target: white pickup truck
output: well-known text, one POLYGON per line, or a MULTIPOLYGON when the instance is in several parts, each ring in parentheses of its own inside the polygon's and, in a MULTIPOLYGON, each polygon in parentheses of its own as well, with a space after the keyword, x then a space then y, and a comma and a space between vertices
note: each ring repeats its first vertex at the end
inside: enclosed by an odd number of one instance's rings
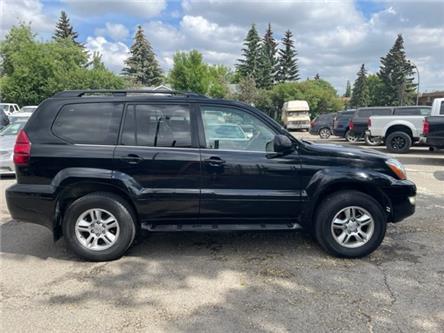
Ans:
MULTIPOLYGON (((419 141, 422 134, 423 124, 425 117, 431 114, 431 106, 400 106, 398 107, 393 107, 392 115, 382 116, 370 116, 368 123, 368 131, 366 131, 366 137, 377 139, 378 138, 385 142, 388 151, 395 153, 404 153, 408 152, 412 144, 419 141)), ((374 142, 379 140, 373 140, 374 142)))

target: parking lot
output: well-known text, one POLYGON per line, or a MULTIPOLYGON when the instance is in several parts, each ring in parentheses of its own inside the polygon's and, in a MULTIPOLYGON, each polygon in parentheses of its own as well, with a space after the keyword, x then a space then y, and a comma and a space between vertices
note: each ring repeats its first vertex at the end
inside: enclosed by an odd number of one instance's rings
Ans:
MULTIPOLYGON (((341 260, 326 255, 308 235, 302 232, 157 233, 146 237, 135 245, 124 258, 113 262, 101 263, 82 262, 66 250, 62 240, 53 243, 51 233, 43 227, 18 223, 10 218, 5 204, 4 191, 15 179, 2 179, 0 183, 1 279, 2 332, 79 331, 105 330, 124 332, 301 332, 443 332, 444 326, 444 152, 429 152, 426 147, 415 147, 408 155, 395 155, 406 166, 408 175, 418 186, 417 213, 400 224, 388 226, 386 238, 380 248, 369 257, 358 260, 341 260)), ((345 144, 342 140, 333 138, 322 142, 345 144)), ((305 133, 294 135, 322 141, 305 133)), ((385 152, 384 146, 375 149, 385 152)))

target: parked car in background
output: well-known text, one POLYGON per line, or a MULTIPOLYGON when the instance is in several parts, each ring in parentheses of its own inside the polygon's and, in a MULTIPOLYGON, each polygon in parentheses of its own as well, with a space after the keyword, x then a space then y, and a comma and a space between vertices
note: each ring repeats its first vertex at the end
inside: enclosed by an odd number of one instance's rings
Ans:
POLYGON ((0 131, 0 175, 11 175, 15 174, 15 169, 13 161, 13 153, 17 135, 19 132, 25 125, 28 119, 29 118, 24 117, 20 117, 20 119, 10 124, 0 131))
POLYGON ((30 106, 23 106, 20 110, 20 112, 29 112, 31 113, 36 110, 38 106, 32 105, 30 106))
POLYGON ((322 114, 318 116, 313 120, 311 122, 311 126, 309 132, 313 135, 319 135, 321 139, 328 139, 331 135, 333 131, 333 123, 337 113, 333 112, 332 113, 328 113, 322 114))
POLYGON ((303 100, 293 100, 284 103, 282 111, 282 122, 285 128, 289 130, 310 130, 310 121, 309 106, 307 101, 303 100))
POLYGON ((338 112, 334 120, 333 129, 333 135, 341 137, 343 138, 349 135, 349 124, 350 120, 353 116, 356 110, 354 109, 348 109, 350 110, 342 111, 338 112))
POLYGON ((19 106, 17 104, 9 103, 0 103, 0 109, 2 109, 8 116, 11 114, 20 110, 19 106))
POLYGON ((438 149, 444 149, 444 98, 438 98, 433 101, 431 115, 425 118, 423 126, 423 135, 425 139, 426 144, 433 150, 438 149))
MULTIPOLYGON (((391 115, 394 110, 390 107, 368 107, 364 108, 358 108, 353 116, 350 120, 348 126, 349 130, 346 136, 346 140, 350 142, 356 142, 359 140, 364 139, 365 133, 368 129, 368 120, 371 116, 382 115, 391 115)), ((383 141, 378 138, 377 142, 371 143, 375 145, 379 144, 383 141)))
POLYGON ((32 114, 33 113, 27 112, 16 112, 8 117, 10 122, 10 124, 12 124, 16 122, 23 121, 27 121, 32 114))
POLYGON ((368 129, 365 135, 366 144, 373 145, 377 142, 385 142, 388 151, 395 153, 404 153, 408 152, 413 143, 418 142, 422 133, 424 120, 426 116, 430 115, 431 111, 431 106, 401 106, 397 107, 392 107, 392 115, 377 116, 373 114, 368 121, 368 129))
POLYGON ((179 92, 166 92, 160 97, 158 91, 121 91, 67 91, 59 93, 43 102, 17 136, 14 154, 17 182, 6 190, 6 201, 12 218, 42 225, 50 229, 56 239, 63 236, 71 251, 88 260, 100 261, 117 259, 127 251, 140 229, 149 231, 292 230, 302 227, 310 231, 325 251, 339 257, 362 257, 376 250, 384 238, 387 223, 400 221, 414 213, 416 186, 406 178, 405 168, 396 160, 379 152, 335 145, 317 144, 297 139, 266 114, 244 103, 179 92))
POLYGON ((10 121, 7 115, 3 109, 0 109, 0 130, 9 124, 10 121))

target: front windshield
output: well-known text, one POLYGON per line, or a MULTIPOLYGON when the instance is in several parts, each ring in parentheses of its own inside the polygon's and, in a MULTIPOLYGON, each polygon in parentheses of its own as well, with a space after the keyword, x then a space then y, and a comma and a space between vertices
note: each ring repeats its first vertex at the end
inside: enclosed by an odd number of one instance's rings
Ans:
POLYGON ((20 121, 22 122, 16 122, 7 126, 0 132, 0 136, 16 136, 21 129, 23 128, 26 123, 27 122, 20 121))
POLYGON ((309 112, 303 111, 289 111, 288 114, 289 117, 296 117, 309 116, 309 112))

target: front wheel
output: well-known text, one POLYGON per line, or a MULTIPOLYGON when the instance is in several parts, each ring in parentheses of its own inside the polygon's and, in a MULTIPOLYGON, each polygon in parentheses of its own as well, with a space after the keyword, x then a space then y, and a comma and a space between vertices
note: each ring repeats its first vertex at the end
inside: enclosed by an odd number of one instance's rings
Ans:
POLYGON ((120 258, 130 246, 135 238, 136 230, 134 213, 128 203, 118 196, 111 193, 94 193, 83 196, 72 203, 67 210, 63 222, 63 233, 69 248, 79 256, 87 260, 94 261, 105 261, 114 260, 120 258))
POLYGON ((319 135, 321 139, 327 139, 331 136, 331 132, 329 128, 323 128, 319 130, 319 135))
POLYGON ((392 133, 387 137, 386 142, 386 147, 389 152, 394 153, 400 153, 400 154, 408 152, 412 144, 412 138, 406 133, 401 131, 397 131, 392 133))
POLYGON ((371 136, 367 134, 366 134, 364 139, 366 144, 372 146, 378 146, 382 144, 383 142, 382 138, 377 136, 371 136))
POLYGON ((337 257, 354 258, 362 257, 368 255, 378 248, 384 238, 386 229, 386 216, 383 209, 379 203, 369 195, 356 191, 349 191, 335 193, 326 198, 323 203, 319 208, 315 223, 315 236, 318 242, 325 251, 337 257))

